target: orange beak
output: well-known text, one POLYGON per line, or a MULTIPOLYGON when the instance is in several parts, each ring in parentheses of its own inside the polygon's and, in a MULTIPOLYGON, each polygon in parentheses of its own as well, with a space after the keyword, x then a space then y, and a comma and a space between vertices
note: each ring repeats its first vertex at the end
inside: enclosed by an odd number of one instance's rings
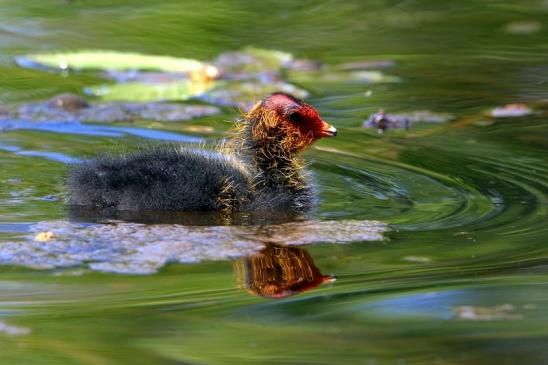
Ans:
POLYGON ((318 138, 327 137, 332 137, 337 135, 337 129, 328 123, 322 120, 322 124, 320 130, 319 128, 318 138))

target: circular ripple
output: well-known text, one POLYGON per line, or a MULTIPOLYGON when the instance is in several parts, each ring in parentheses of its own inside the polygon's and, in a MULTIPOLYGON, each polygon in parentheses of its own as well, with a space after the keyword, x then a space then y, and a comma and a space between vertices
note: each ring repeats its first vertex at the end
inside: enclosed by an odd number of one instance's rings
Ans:
POLYGON ((522 233, 526 230, 538 233, 535 229, 543 229, 542 222, 546 216, 546 193, 548 189, 546 169, 538 169, 538 161, 515 161, 511 159, 506 161, 496 158, 479 158, 469 154, 457 156, 452 152, 440 150, 415 149, 400 154, 400 161, 385 160, 372 157, 344 156, 344 158, 322 156, 313 166, 318 175, 323 197, 320 214, 325 217, 359 217, 363 219, 380 219, 389 222, 398 230, 434 230, 450 228, 493 230, 499 231, 504 230, 522 233))

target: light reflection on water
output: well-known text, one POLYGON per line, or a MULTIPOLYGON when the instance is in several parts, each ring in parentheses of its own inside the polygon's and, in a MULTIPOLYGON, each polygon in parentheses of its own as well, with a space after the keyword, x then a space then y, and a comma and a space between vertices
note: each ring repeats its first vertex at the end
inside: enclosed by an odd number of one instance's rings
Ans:
POLYGON ((8 126, 8 130, 16 130, 21 129, 41 131, 65 134, 79 134, 91 136, 110 137, 121 137, 125 135, 130 135, 148 139, 177 142, 186 143, 199 143, 204 141, 204 139, 170 132, 151 129, 105 125, 83 124, 77 121, 59 122, 42 122, 38 123, 34 122, 12 120, 8 126))

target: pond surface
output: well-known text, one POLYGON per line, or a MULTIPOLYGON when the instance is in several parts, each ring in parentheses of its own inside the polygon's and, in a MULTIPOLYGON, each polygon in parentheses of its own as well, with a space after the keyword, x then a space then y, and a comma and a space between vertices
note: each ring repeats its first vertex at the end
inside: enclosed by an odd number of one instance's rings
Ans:
POLYGON ((261 226, 204 225, 200 217, 185 217, 184 225, 144 225, 111 222, 109 226, 69 223, 69 214, 63 206, 62 183, 67 164, 104 151, 136 148, 139 144, 166 141, 193 144, 222 137, 237 116, 237 109, 223 106, 221 114, 182 122, 147 120, 110 124, 21 124, 0 134, 0 364, 475 364, 540 364, 548 362, 548 121, 548 3, 540 0, 435 1, 303 2, 226 2, 72 1, 4 0, 0 5, 0 106, 43 101, 63 92, 82 94, 86 87, 106 82, 94 73, 63 73, 17 67, 14 58, 27 53, 84 49, 108 49, 211 60, 221 53, 250 46, 280 50, 331 66, 373 60, 398 82, 368 83, 319 78, 292 82, 311 93, 307 99, 339 130, 339 137, 320 141, 305 154, 320 190, 320 205, 307 222, 266 222, 261 226), (408 130, 390 128, 382 134, 361 124, 380 108, 397 115, 422 111, 451 114, 455 119, 444 123, 413 123, 408 130), (510 103, 525 103, 533 113, 522 117, 493 118, 488 111, 510 103), (44 230, 61 236, 53 245, 45 235, 32 238, 44 230))

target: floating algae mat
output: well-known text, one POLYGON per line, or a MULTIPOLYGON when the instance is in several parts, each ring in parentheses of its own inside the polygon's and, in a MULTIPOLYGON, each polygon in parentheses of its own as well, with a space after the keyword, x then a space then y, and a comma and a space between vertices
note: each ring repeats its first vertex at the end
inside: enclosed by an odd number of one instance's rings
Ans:
POLYGON ((177 103, 145 102, 147 103, 131 102, 88 102, 79 96, 71 94, 61 94, 43 102, 25 103, 5 109, 4 113, 0 115, 0 130, 11 124, 16 120, 41 123, 45 122, 60 121, 112 123, 139 120, 150 120, 166 122, 182 121, 219 114, 221 110, 215 106, 205 105, 192 105, 177 103))
POLYGON ((226 106, 238 106, 248 110, 252 105, 266 96, 274 92, 281 92, 290 93, 302 99, 310 95, 307 91, 289 83, 279 81, 266 83, 255 81, 226 81, 196 82, 187 80, 168 82, 130 82, 115 84, 107 84, 87 87, 84 91, 88 94, 106 101, 125 101, 144 102, 167 101, 183 101, 191 99, 198 99, 215 105, 226 106))
POLYGON ((65 221, 40 222, 30 228, 31 234, 16 242, 3 242, 0 246, 0 264, 9 265, 18 265, 45 269, 86 265, 93 270, 138 274, 152 274, 168 262, 193 263, 209 260, 223 260, 251 255, 258 252, 268 243, 291 245, 300 245, 318 243, 346 243, 360 241, 378 241, 383 239, 383 233, 388 227, 377 221, 348 221, 311 221, 262 226, 214 226, 208 227, 173 225, 148 225, 133 223, 118 223, 95 225, 78 224, 65 221))
POLYGON ((285 52, 251 47, 247 47, 239 51, 222 53, 214 62, 203 62, 195 59, 145 54, 133 52, 123 52, 107 50, 80 50, 68 52, 57 52, 30 54, 16 57, 16 62, 20 67, 35 68, 47 68, 60 70, 95 71, 160 71, 168 73, 173 73, 172 77, 179 77, 183 74, 190 76, 201 75, 210 79, 216 78, 219 74, 219 69, 229 73, 233 72, 246 73, 262 72, 271 70, 278 71, 285 67, 289 67, 294 58, 291 54, 285 52))
POLYGON ((400 82, 399 78, 386 75, 376 70, 358 70, 342 71, 337 68, 326 68, 319 64, 308 60, 296 60, 292 54, 282 51, 248 47, 241 50, 221 53, 216 59, 209 63, 191 59, 109 51, 90 51, 86 50, 62 53, 33 54, 16 58, 17 63, 23 67, 38 68, 45 67, 63 70, 81 70, 104 71, 98 75, 118 82, 113 84, 90 85, 84 89, 87 94, 105 100, 145 102, 152 101, 180 101, 197 98, 213 104, 225 106, 235 106, 245 109, 272 92, 286 92, 301 98, 309 97, 309 92, 289 82, 294 81, 299 83, 340 82, 375 83, 400 82))

